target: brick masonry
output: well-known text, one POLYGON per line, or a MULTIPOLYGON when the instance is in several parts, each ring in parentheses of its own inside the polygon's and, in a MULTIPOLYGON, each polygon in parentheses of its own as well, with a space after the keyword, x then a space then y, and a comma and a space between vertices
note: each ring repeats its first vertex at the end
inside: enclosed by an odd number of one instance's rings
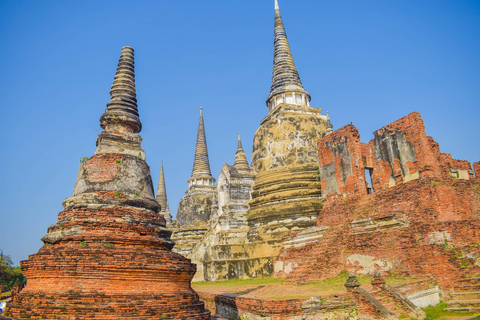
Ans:
POLYGON ((133 48, 123 47, 106 112, 101 116, 101 126, 106 130, 97 137, 97 149, 93 156, 82 160, 78 173, 73 196, 63 201, 64 210, 59 213, 56 223, 48 228, 47 233, 42 239, 44 245, 26 261, 21 261, 21 268, 27 279, 27 285, 9 306, 9 316, 26 319, 158 319, 208 320, 211 315, 189 284, 197 268, 189 260, 171 251, 174 244, 170 239, 171 231, 167 229, 164 217, 159 214, 161 208, 154 197, 152 181, 149 168, 145 161, 145 153, 141 147, 142 139, 137 133, 142 129, 137 110, 133 68, 133 48))
POLYGON ((479 262, 480 224, 480 186, 478 182, 478 161, 474 166, 477 172, 476 179, 470 164, 466 161, 452 159, 451 155, 440 152, 438 146, 431 137, 427 137, 420 114, 415 112, 374 132, 375 138, 367 144, 359 142, 358 130, 352 125, 345 126, 318 141, 321 184, 326 199, 317 219, 317 226, 327 228, 320 240, 299 247, 283 248, 276 260, 291 268, 277 271, 277 276, 287 276, 287 281, 303 283, 335 276, 344 269, 362 275, 370 275, 377 270, 383 274, 421 277, 433 275, 442 287, 451 289, 459 278, 473 272, 479 262), (365 172, 368 168, 372 174, 373 193, 367 194, 365 172))

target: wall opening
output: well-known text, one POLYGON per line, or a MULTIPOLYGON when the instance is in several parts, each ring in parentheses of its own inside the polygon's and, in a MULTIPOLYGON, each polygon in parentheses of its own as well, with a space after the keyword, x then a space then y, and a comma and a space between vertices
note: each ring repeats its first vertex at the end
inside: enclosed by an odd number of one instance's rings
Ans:
POLYGON ((370 194, 374 192, 371 176, 372 176, 373 168, 365 168, 366 186, 367 190, 367 194, 370 194))

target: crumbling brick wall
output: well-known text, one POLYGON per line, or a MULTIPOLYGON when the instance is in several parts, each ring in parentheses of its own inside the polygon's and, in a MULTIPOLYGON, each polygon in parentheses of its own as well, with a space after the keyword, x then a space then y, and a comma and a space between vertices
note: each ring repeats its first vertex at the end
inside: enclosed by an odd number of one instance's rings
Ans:
POLYGON ((379 129, 374 132, 374 138, 368 144, 360 142, 358 130, 352 125, 347 125, 337 130, 318 141, 320 179, 322 184, 322 189, 327 196, 334 196, 363 195, 367 193, 365 169, 371 170, 371 177, 373 190, 382 190, 402 183, 421 178, 454 179, 470 180, 474 177, 471 165, 468 161, 452 159, 451 154, 441 153, 438 144, 430 137, 426 135, 424 123, 418 111, 412 113, 379 129))
POLYGON ((283 248, 276 260, 294 267, 287 275, 287 281, 303 283, 334 276, 344 270, 352 271, 358 274, 370 275, 377 269, 386 274, 420 277, 434 275, 442 286, 452 287, 460 276, 464 276, 480 262, 480 200, 478 177, 480 172, 480 162, 474 165, 477 178, 473 180, 473 172, 468 161, 452 159, 450 154, 441 153, 437 143, 426 135, 424 125, 419 113, 414 112, 376 131, 373 139, 368 144, 360 142, 357 129, 352 125, 345 126, 318 141, 320 170, 322 189, 327 196, 322 209, 317 218, 317 226, 327 230, 319 240, 300 247, 283 248), (365 184, 365 169, 372 170, 373 194, 367 194, 365 184))
POLYGON ((476 179, 479 180, 480 180, 480 160, 479 162, 475 162, 473 165, 474 170, 476 179))
POLYGON ((321 139, 318 143, 319 161, 319 172, 321 179, 321 186, 326 194, 366 194, 366 183, 362 158, 362 146, 360 142, 360 136, 357 129, 352 125, 347 125, 321 139))

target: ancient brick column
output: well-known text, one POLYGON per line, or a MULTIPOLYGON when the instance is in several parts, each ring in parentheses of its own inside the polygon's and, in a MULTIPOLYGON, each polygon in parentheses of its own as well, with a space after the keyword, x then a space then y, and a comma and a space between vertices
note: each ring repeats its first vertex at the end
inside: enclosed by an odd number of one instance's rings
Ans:
POLYGON ((62 319, 210 319, 210 314, 191 287, 190 282, 195 272, 195 266, 187 259, 171 251, 173 244, 170 238, 171 232, 165 228, 165 219, 159 214, 160 206, 155 199, 149 168, 145 161, 145 153, 141 147, 142 138, 137 134, 142 129, 138 115, 134 76, 133 48, 124 46, 110 93, 111 99, 100 121, 101 127, 105 129, 97 138, 97 150, 91 158, 85 158, 81 161, 73 196, 63 201, 64 210, 59 214, 56 224, 49 227, 47 235, 42 238, 44 245, 40 250, 21 263, 22 270, 27 278, 28 283, 11 307, 11 315, 17 318, 62 319))

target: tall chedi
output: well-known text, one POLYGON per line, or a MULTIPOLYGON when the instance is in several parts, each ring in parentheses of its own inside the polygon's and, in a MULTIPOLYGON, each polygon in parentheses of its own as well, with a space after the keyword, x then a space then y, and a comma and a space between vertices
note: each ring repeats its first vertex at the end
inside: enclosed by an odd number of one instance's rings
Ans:
POLYGON ((173 233, 172 239, 175 243, 174 252, 178 252, 185 256, 189 254, 192 249, 200 240, 207 231, 207 223, 211 216, 212 212, 216 210, 216 191, 215 180, 211 174, 208 153, 202 108, 200 108, 200 115, 195 152, 194 163, 191 176, 188 180, 189 186, 179 204, 176 219, 176 228, 173 233))
POLYGON ((29 282, 9 310, 14 318, 61 319, 210 319, 210 315, 190 285, 196 267, 187 259, 171 251, 173 243, 170 239, 171 232, 165 227, 165 219, 158 214, 160 207, 155 198, 149 168, 145 161, 145 153, 141 147, 142 138, 138 135, 142 126, 138 115, 134 75, 134 54, 132 47, 123 47, 111 91, 111 99, 99 122, 104 131, 97 137, 97 148, 92 158, 85 158, 80 165, 73 196, 63 201, 64 210, 60 212, 56 223, 48 228, 48 233, 42 239, 44 245, 40 250, 21 263, 22 270, 29 282))
POLYGON ((273 270, 273 258, 277 256, 282 245, 283 236, 315 225, 315 219, 321 208, 321 196, 320 183, 317 182, 318 168, 317 140, 325 135, 331 126, 327 115, 321 115, 321 109, 310 106, 311 96, 304 88, 294 63, 277 1, 275 0, 274 53, 272 79, 270 93, 266 100, 269 113, 261 122, 255 134, 252 155, 252 166, 256 174, 256 179, 247 217, 249 227, 248 242, 245 248, 249 256, 250 276, 270 275, 273 270))
POLYGON ((163 164, 163 160, 162 158, 158 185, 157 190, 157 194, 156 199, 158 203, 159 203, 161 207, 161 211, 158 213, 164 217, 166 221, 167 227, 171 227, 172 223, 172 216, 171 216, 167 197, 165 180, 163 164))
POLYGON ((245 263, 247 258, 244 248, 244 244, 248 229, 246 218, 248 207, 248 202, 251 198, 252 189, 255 179, 253 171, 248 164, 247 158, 242 146, 239 133, 237 149, 235 156, 234 165, 224 164, 220 172, 217 185, 218 201, 218 210, 213 213, 209 222, 208 231, 202 239, 193 249, 189 256, 197 265, 197 272, 193 281, 215 281, 248 277, 248 267, 245 263))

